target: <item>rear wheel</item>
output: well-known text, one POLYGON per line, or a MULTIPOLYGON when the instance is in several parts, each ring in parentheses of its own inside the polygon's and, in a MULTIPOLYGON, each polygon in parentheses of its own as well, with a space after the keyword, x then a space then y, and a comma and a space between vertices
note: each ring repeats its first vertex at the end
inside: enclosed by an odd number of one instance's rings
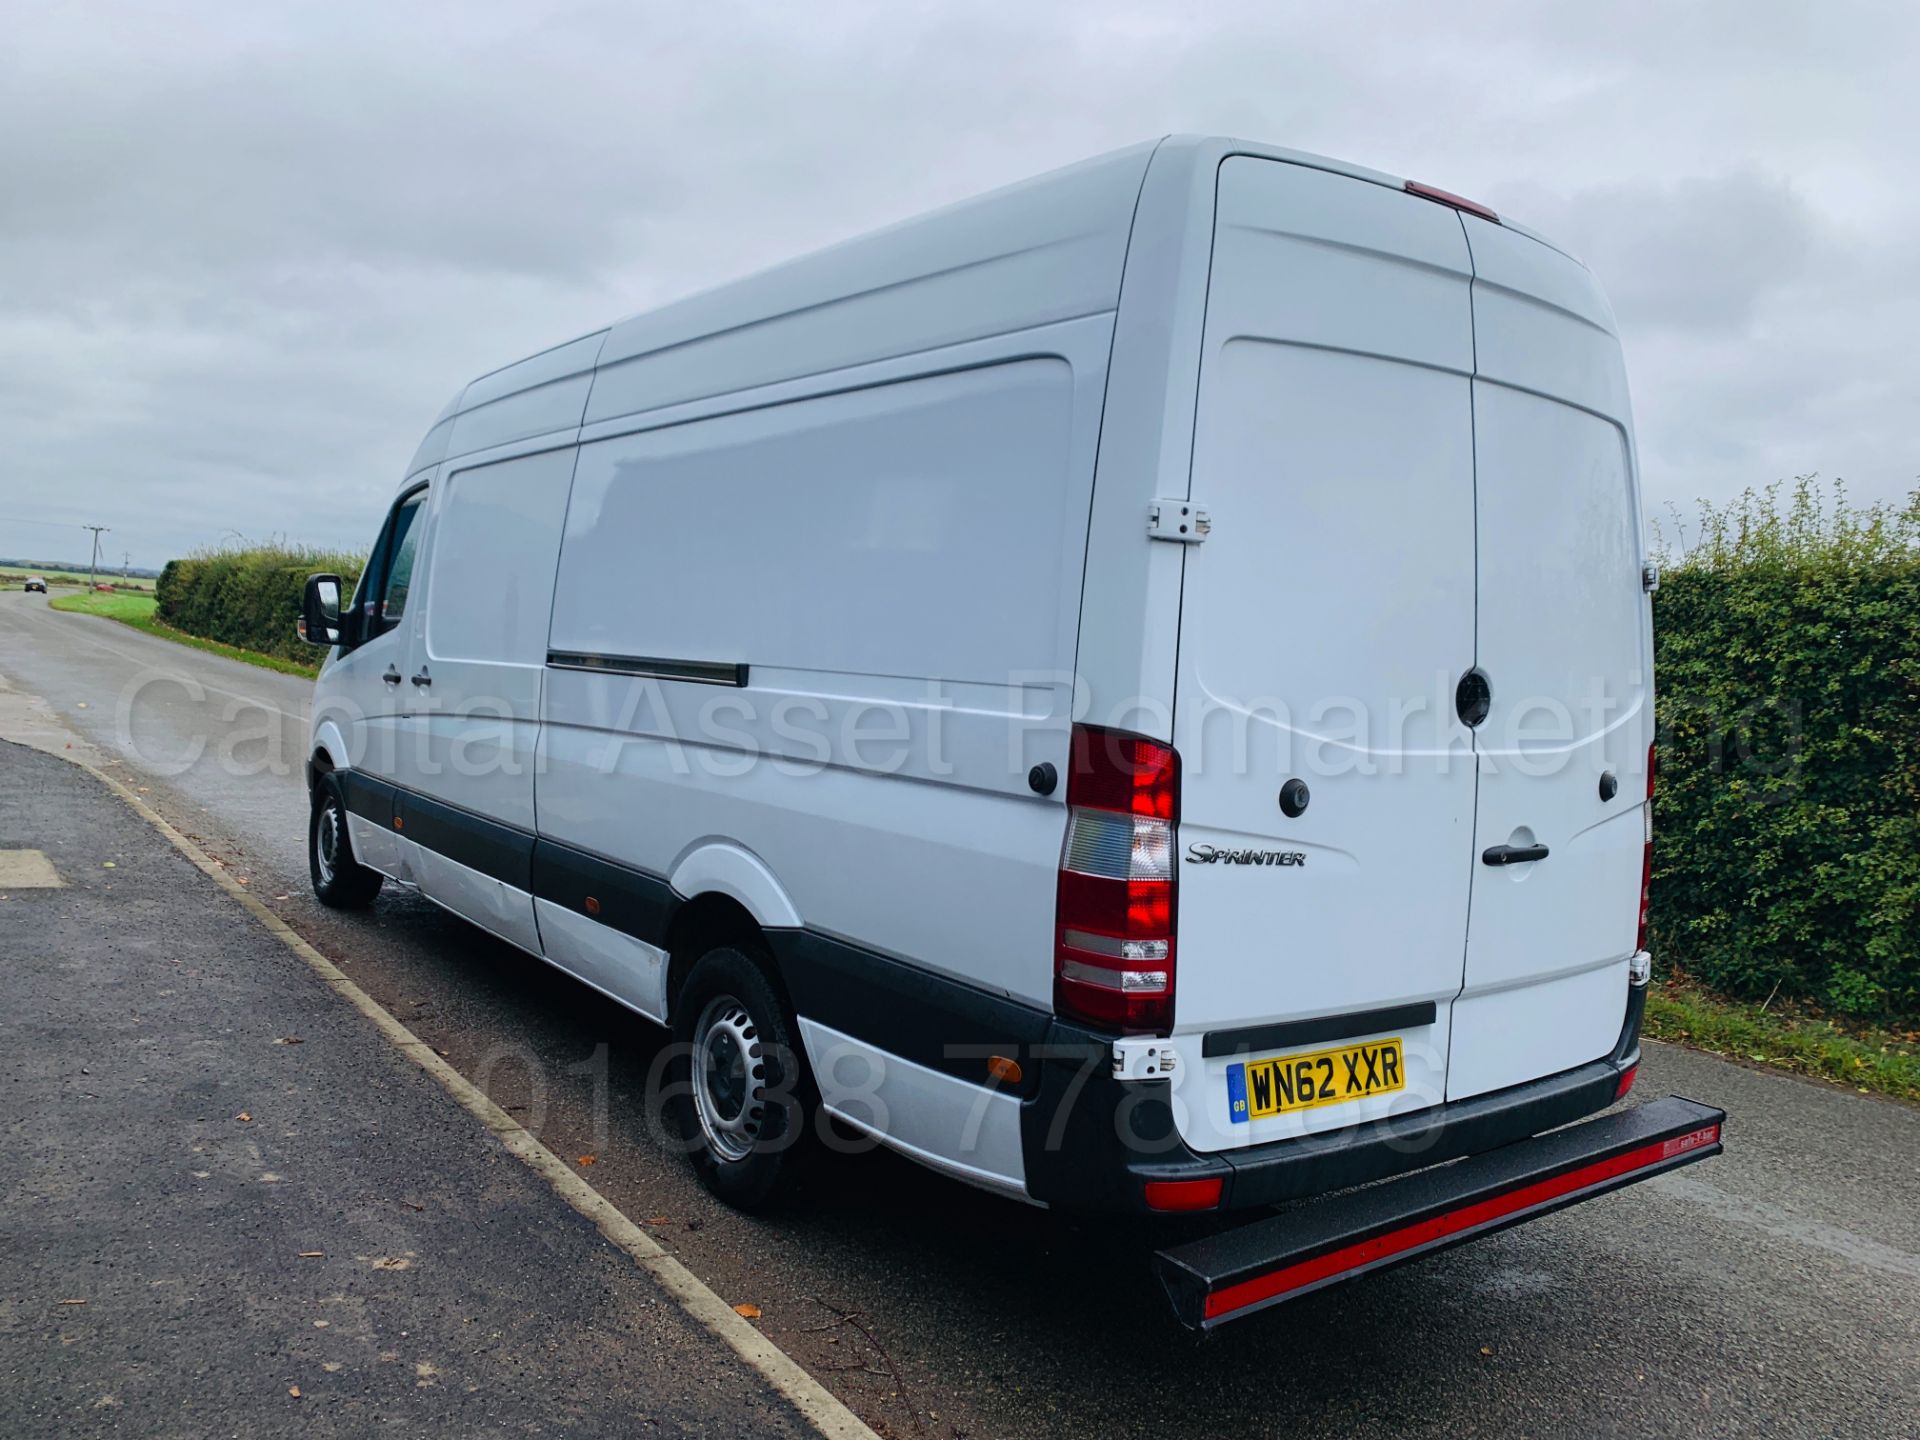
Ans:
POLYGON ((776 1199, 792 1180, 807 1132, 803 1100, 804 1064, 787 1011, 761 964, 740 949, 723 947, 710 951, 695 964, 675 1003, 673 1059, 668 1073, 671 1116, 690 1153, 696 1173, 710 1191, 738 1209, 758 1209, 776 1199))
POLYGON ((357 909, 370 905, 382 887, 384 878, 379 872, 360 865, 354 857, 348 830, 344 795, 336 776, 330 772, 321 776, 315 788, 309 831, 310 878, 316 898, 332 908, 357 909))

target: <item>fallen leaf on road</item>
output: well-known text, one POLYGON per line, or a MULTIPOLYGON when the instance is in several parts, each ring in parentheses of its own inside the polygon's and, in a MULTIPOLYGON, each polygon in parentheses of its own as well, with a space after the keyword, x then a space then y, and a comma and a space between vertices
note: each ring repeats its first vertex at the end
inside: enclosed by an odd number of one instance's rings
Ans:
POLYGON ((103 862, 103 868, 110 869, 117 868, 116 863, 111 861, 103 862))
POLYGON ((745 1318, 752 1319, 759 1319, 762 1313, 758 1306, 749 1303, 741 1303, 733 1306, 735 1312, 745 1318))
POLYGON ((1482 1346, 1479 1353, 1483 1356, 1491 1356, 1493 1353, 1492 1348, 1488 1346, 1482 1346))
POLYGON ((371 1263, 371 1267, 377 1270, 403 1271, 412 1268, 412 1260, 404 1257, 383 1257, 374 1257, 371 1263))
POLYGON ((667 1216, 655 1216, 648 1219, 645 1223, 651 1225, 667 1225, 672 1223, 672 1218, 667 1216))
POLYGON ((325 1251, 314 1251, 298 1252, 298 1258, 324 1258, 325 1251))
POLYGON ((594 1155, 583 1155, 578 1158, 578 1164, 582 1166, 590 1166, 596 1163, 594 1155))
POLYGON ((284 1036, 276 1039, 273 1043, 281 1045, 298 1045, 304 1043, 303 1037, 295 1036, 284 1036))
POLYGON ((300 1398, 302 1393, 299 1386, 295 1385, 290 1387, 288 1392, 291 1398, 300 1398))
POLYGON ((57 1302, 58 1304, 72 1306, 88 1304, 87 1299, 81 1298, 75 1299, 63 1299, 57 1302))
POLYGON ((251 1122, 252 1118, 250 1112, 242 1111, 235 1117, 239 1122, 246 1123, 251 1122))
POLYGON ((282 894, 272 897, 277 901, 284 901, 290 898, 288 894, 282 894))

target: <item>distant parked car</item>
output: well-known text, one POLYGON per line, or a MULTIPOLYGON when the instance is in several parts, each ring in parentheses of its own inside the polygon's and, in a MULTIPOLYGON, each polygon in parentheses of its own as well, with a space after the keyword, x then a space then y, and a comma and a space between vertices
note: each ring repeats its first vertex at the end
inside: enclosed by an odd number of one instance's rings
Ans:
POLYGON ((39 577, 29 577, 23 585, 23 591, 28 593, 35 592, 46 594, 48 589, 46 580, 39 577))
POLYGON ((94 591, 112 593, 115 587, 109 583, 96 583, 92 586, 94 591))

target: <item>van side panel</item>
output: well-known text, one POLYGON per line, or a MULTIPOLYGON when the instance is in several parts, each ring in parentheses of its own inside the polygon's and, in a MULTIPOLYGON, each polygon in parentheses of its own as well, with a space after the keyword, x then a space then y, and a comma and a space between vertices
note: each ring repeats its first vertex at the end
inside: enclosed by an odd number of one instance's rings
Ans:
POLYGON ((700 399, 1109 312, 1115 308, 1132 211, 1151 147, 1137 146, 966 201, 614 325, 606 341, 584 424, 700 399))
POLYGON ((1067 472, 1071 446, 1073 372, 1065 360, 1035 358, 879 386, 588 444, 581 450, 552 625, 554 651, 734 662, 848 676, 912 677, 1004 687, 1010 673, 1040 670, 1057 660, 1067 472))
POLYGON ((583 444, 560 563, 551 637, 539 799, 541 834, 662 879, 716 840, 738 848, 775 879, 805 927, 999 995, 1049 1005, 1054 891, 1064 797, 1033 794, 1026 771, 1042 759, 1065 771, 1073 637, 1110 322, 1104 315, 918 358, 919 370, 863 386, 822 376, 823 393, 583 444), (672 677, 687 665, 724 684, 672 677))
POLYGON ((534 830, 534 755, 552 590, 574 459, 571 446, 469 468, 449 461, 431 490, 431 542, 422 562, 427 574, 407 674, 424 673, 432 684, 407 687, 411 735, 406 758, 395 778, 402 786, 525 832, 534 830))

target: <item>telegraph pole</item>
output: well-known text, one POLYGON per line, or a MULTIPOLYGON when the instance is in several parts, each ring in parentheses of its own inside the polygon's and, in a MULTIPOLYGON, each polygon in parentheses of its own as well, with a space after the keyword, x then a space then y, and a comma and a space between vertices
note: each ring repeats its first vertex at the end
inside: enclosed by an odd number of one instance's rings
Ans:
POLYGON ((108 530, 108 527, 86 525, 79 528, 89 529, 93 534, 93 544, 90 558, 89 581, 88 590, 90 594, 94 588, 100 543, 99 536, 108 530))

